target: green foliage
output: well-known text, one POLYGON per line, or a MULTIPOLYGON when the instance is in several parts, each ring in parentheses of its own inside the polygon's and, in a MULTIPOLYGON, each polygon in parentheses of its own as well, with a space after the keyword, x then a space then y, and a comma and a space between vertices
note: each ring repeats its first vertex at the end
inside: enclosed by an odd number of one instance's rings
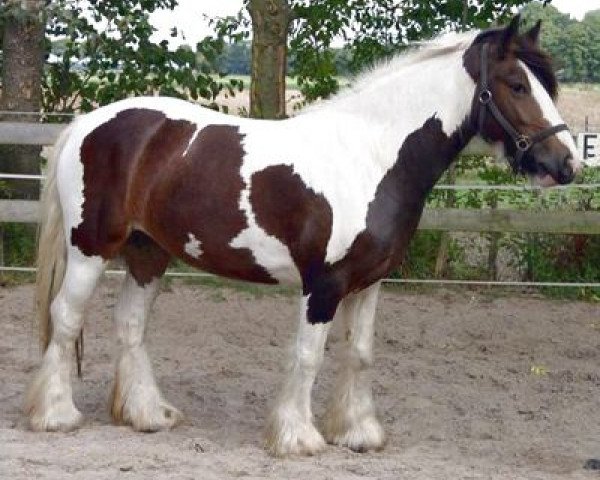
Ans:
POLYGON ((300 0, 291 2, 296 19, 293 25, 289 49, 296 56, 291 74, 297 76, 302 92, 309 101, 335 93, 339 87, 336 57, 330 48, 335 38, 342 38, 347 47, 348 62, 347 67, 349 71, 355 73, 376 61, 402 49, 412 42, 428 38, 442 31, 476 27, 486 27, 494 20, 500 20, 508 16, 512 7, 525 4, 529 0, 512 0, 503 2, 471 1, 467 4, 462 0, 439 0, 435 1, 415 0, 398 2, 394 0, 327 0, 305 1, 300 0))
POLYGON ((241 41, 239 42, 225 44, 223 50, 217 58, 216 65, 219 73, 229 75, 233 74, 238 75, 250 75, 251 69, 251 47, 248 41, 241 41))
MULTIPOLYGON (((238 87, 218 80, 210 74, 215 71, 215 63, 223 47, 223 40, 207 38, 197 44, 195 50, 184 46, 170 51, 167 39, 155 44, 151 37, 155 30, 149 21, 149 14, 158 9, 175 7, 177 0, 97 0, 86 2, 79 0, 57 0, 48 7, 47 35, 57 39, 48 60, 44 89, 44 110, 49 111, 71 112, 77 110, 86 111, 132 95, 160 94, 185 98, 204 99, 214 106, 214 100, 221 89, 238 87)), ((172 35, 177 36, 177 29, 173 28, 172 35)))
MULTIPOLYGON (((352 72, 356 72, 389 55, 404 48, 411 42, 428 38, 442 31, 476 27, 487 27, 493 21, 500 21, 509 16, 512 8, 527 4, 530 0, 510 0, 502 2, 451 0, 428 1, 424 0, 289 0, 293 13, 289 44, 291 61, 290 74, 296 77, 302 94, 309 101, 328 96, 339 90, 340 58, 332 48, 334 41, 342 40, 345 45, 343 69, 352 72)), ((237 16, 215 20, 217 37, 235 40, 248 38, 250 24, 247 13, 243 9, 237 16)))
MULTIPOLYGON (((504 251, 504 256, 510 260, 509 265, 523 281, 550 282, 597 282, 600 278, 600 237, 591 235, 513 234, 503 234, 500 238, 500 249, 504 251)), ((484 209, 497 207, 509 209, 595 211, 600 210, 600 192, 596 189, 552 189, 520 191, 516 190, 454 190, 456 208, 484 209)), ((475 236, 454 235, 451 240, 448 258, 449 267, 446 278, 459 279, 488 279, 485 250, 487 246, 485 235, 475 236), (465 251, 478 253, 483 264, 473 265, 465 257, 465 251)), ((457 184, 484 185, 525 185, 526 180, 515 176, 504 166, 495 164, 485 157, 464 156, 457 163, 457 184)), ((412 241, 404 265, 394 276, 417 278, 432 278, 441 236, 438 232, 419 231, 412 241)), ((557 296, 569 296, 583 298, 600 298, 600 292, 593 289, 544 289, 545 293, 557 296)), ((428 200, 428 208, 445 207, 449 191, 436 189, 432 192, 428 200)), ((596 168, 585 168, 578 181, 584 184, 600 184, 600 171, 596 168)), ((439 184, 447 183, 442 179, 439 184)))
POLYGON ((4 223, 1 227, 4 239, 4 265, 17 266, 21 267, 34 265, 35 261, 36 243, 36 230, 35 226, 25 224, 9 223, 4 223))
POLYGON ((540 19, 544 22, 541 37, 542 46, 552 55, 558 69, 558 74, 560 79, 567 82, 600 82, 600 10, 588 12, 581 22, 571 18, 566 14, 561 13, 551 5, 547 5, 544 9, 539 3, 532 3, 523 8, 523 19, 530 24, 540 19))

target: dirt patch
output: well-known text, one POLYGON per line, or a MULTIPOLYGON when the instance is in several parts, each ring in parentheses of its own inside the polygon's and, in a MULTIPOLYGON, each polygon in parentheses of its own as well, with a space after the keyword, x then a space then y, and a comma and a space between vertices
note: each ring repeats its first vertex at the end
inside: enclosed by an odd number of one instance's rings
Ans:
MULTIPOLYGON (((429 479, 558 479, 597 478, 599 474, 582 469, 588 459, 600 457, 599 415, 600 391, 600 318, 597 304, 553 301, 521 296, 499 298, 466 291, 459 293, 440 290, 424 295, 385 290, 379 302, 374 378, 375 399, 389 439, 383 452, 358 454, 333 446, 314 458, 272 459, 263 452, 261 434, 266 415, 282 377, 281 366, 295 326, 296 299, 285 295, 258 295, 227 289, 173 284, 157 300, 148 335, 148 345, 164 395, 186 414, 186 424, 172 431, 146 435, 110 424, 107 408, 114 353, 110 315, 118 285, 112 279, 101 286, 90 307, 86 328, 86 348, 83 380, 74 380, 75 401, 88 419, 82 429, 70 434, 41 434, 27 431, 20 409, 24 387, 39 359, 31 321, 32 286, 0 289, 2 335, 0 341, 0 478, 82 478, 107 479, 178 478, 219 479, 226 478, 429 479)), ((316 417, 321 417, 335 370, 334 358, 342 339, 335 327, 328 343, 327 360, 314 391, 316 417)))

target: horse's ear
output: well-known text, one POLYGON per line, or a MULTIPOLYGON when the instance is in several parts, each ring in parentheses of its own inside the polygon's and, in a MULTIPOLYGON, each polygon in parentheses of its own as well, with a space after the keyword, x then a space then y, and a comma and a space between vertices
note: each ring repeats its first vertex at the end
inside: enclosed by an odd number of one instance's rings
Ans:
POLYGON ((541 28, 542 22, 541 20, 538 20, 534 26, 529 30, 526 32, 525 36, 532 44, 537 45, 539 41, 540 32, 541 28))
POLYGON ((516 14, 512 19, 509 25, 502 31, 502 35, 500 47, 500 57, 504 57, 508 50, 511 43, 514 38, 518 33, 520 22, 520 14, 516 14))

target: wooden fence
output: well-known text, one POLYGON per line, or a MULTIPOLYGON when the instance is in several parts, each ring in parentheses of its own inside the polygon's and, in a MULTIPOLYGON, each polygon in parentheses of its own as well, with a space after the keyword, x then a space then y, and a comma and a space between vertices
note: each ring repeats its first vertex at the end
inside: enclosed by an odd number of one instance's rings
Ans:
MULTIPOLYGON (((468 209, 438 208, 440 209, 426 209, 419 225, 419 229, 449 231, 486 232, 577 234, 600 234, 600 212, 546 211, 539 212, 498 209, 468 209)), ((65 128, 66 124, 55 124, 0 122, 0 144, 16 144, 44 146, 53 144, 60 132, 65 128)), ((0 200, 0 222, 36 223, 38 219, 38 202, 21 200, 0 200)))

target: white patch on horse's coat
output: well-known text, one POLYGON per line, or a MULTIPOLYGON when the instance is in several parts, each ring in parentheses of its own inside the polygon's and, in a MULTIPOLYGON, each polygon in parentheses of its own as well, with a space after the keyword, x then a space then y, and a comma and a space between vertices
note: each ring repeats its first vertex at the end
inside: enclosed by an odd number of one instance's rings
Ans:
POLYGON ((197 125, 197 127, 191 137, 186 148, 183 153, 182 156, 186 156, 201 130, 197 125))
POLYGON ((184 246, 184 251, 190 256, 197 259, 201 256, 203 252, 201 246, 201 242, 196 238, 194 234, 188 232, 188 242, 184 246))
POLYGON ((253 255, 255 262, 267 270, 269 274, 279 282, 284 283, 298 284, 300 281, 300 277, 290 253, 288 247, 275 237, 268 234, 257 224, 249 199, 250 192, 247 188, 242 191, 240 202, 240 208, 245 214, 248 227, 239 233, 229 244, 232 248, 249 249, 253 255))
MULTIPOLYGON (((542 112, 544 118, 553 126, 565 123, 551 97, 538 79, 531 71, 524 62, 519 61, 519 63, 526 73, 532 90, 532 94, 538 103, 542 112)), ((564 146, 568 148, 572 156, 570 163, 574 171, 579 171, 582 167, 580 155, 570 131, 564 130, 557 133, 556 136, 564 146)))
MULTIPOLYGON (((326 261, 333 262, 343 257, 357 233, 364 229, 368 204, 373 198, 378 184, 385 173, 378 164, 364 161, 365 158, 373 158, 376 152, 374 131, 358 117, 347 115, 338 115, 331 112, 316 112, 310 116, 301 115, 283 122, 262 122, 249 128, 241 124, 240 133, 244 135, 243 146, 245 153, 243 164, 240 172, 246 186, 240 197, 240 208, 247 214, 249 226, 231 245, 240 248, 250 248, 256 257, 272 255, 267 250, 263 254, 244 241, 253 238, 264 239, 267 235, 264 231, 260 233, 249 231, 259 228, 254 219, 254 214, 249 199, 252 175, 272 165, 289 165, 307 187, 324 197, 331 208, 333 221, 332 232, 327 248, 326 261), (362 136, 348 134, 349 130, 355 132, 360 131, 362 136), (333 141, 340 138, 344 141, 333 141)), ((290 268, 281 264, 280 269, 290 268)), ((288 252, 286 258, 291 259, 288 252)))

